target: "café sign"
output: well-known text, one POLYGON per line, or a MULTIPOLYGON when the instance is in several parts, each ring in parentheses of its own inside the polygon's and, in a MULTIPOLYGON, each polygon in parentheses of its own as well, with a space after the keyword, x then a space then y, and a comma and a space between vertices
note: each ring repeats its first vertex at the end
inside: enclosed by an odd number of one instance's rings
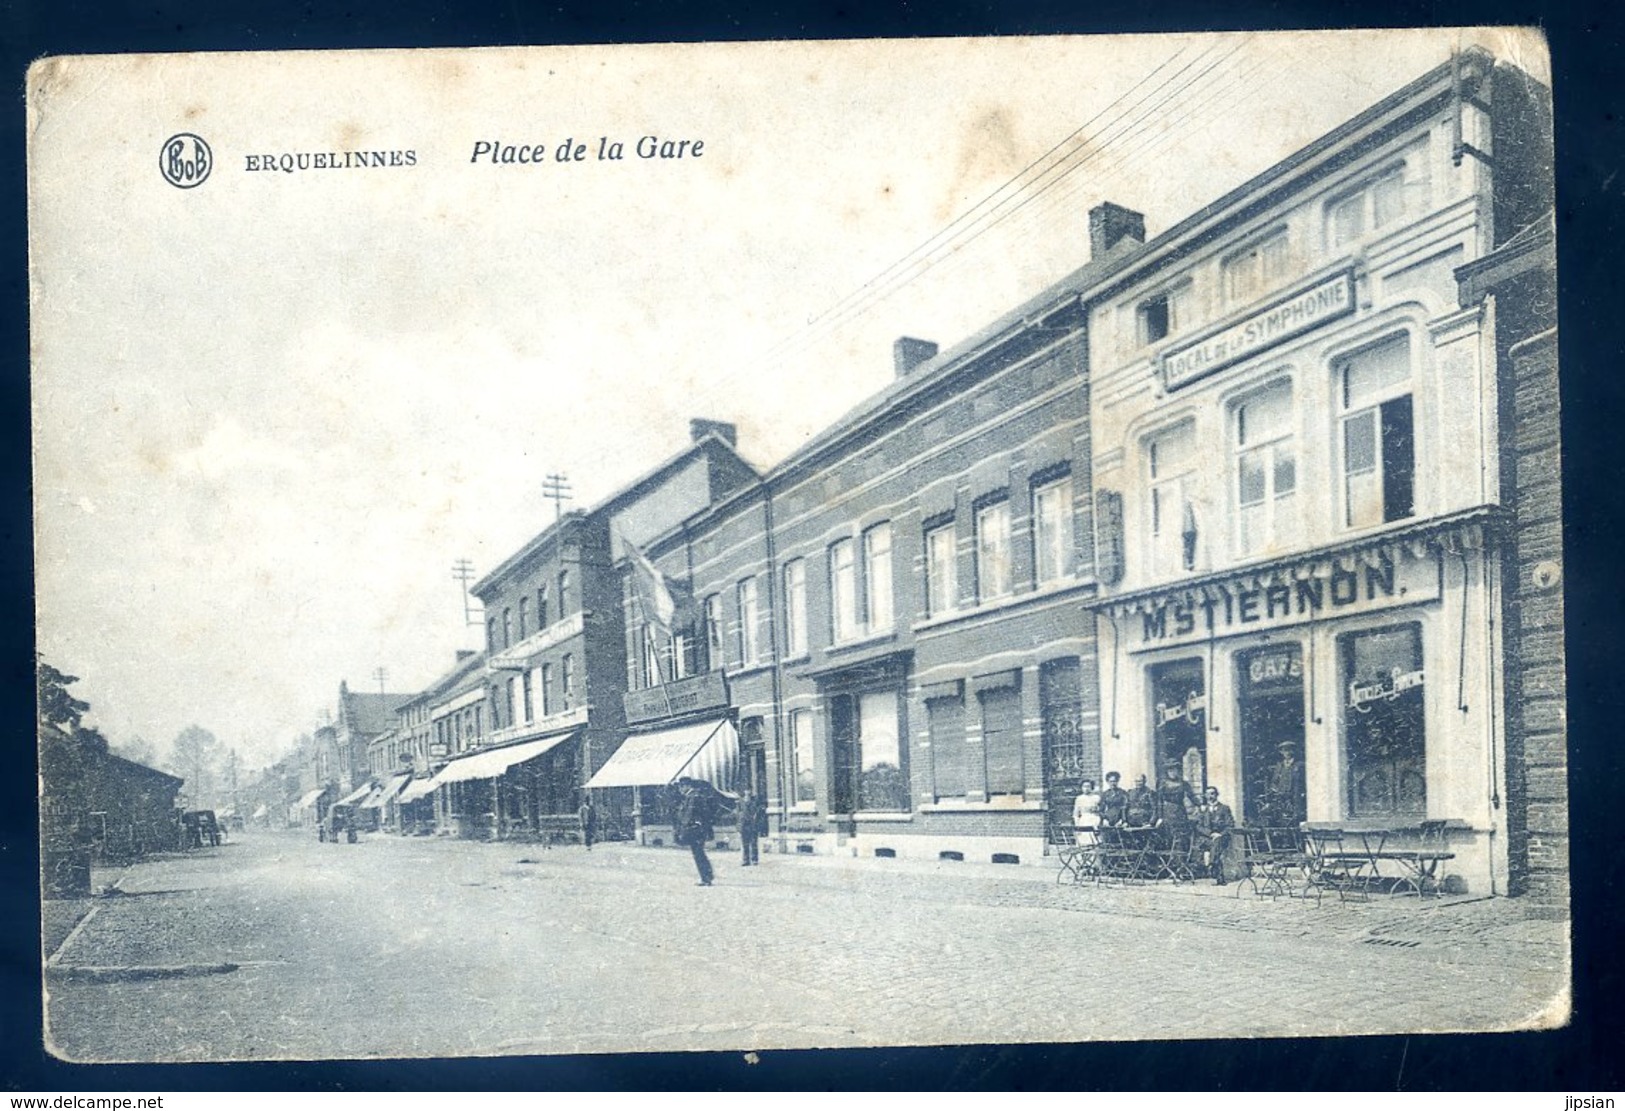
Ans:
POLYGON ((1355 558, 1285 567, 1269 573, 1240 576, 1158 596, 1134 604, 1122 629, 1130 651, 1142 651, 1294 626, 1313 620, 1357 615, 1440 599, 1442 566, 1436 550, 1419 555, 1402 548, 1355 558))
POLYGON ((1194 382, 1227 366, 1353 312, 1355 307, 1353 273, 1346 271, 1332 278, 1293 294, 1242 320, 1183 346, 1166 351, 1162 358, 1165 386, 1171 391, 1194 382))

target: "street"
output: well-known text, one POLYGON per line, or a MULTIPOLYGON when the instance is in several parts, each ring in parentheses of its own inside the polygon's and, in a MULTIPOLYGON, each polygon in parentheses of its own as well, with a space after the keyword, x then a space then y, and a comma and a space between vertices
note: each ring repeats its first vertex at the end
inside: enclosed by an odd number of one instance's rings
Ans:
POLYGON ((323 844, 305 832, 247 832, 221 847, 151 859, 128 868, 52 955, 46 978, 47 1046, 73 1061, 359 1058, 1490 1030, 1561 1023, 1568 995, 1567 924, 1525 919, 1516 900, 1377 898, 1369 903, 1270 901, 1207 885, 1112 888, 1056 886, 1053 868, 763 855, 761 867, 741 870, 734 854, 716 851, 717 885, 697 887, 687 853, 604 844, 595 849, 366 835, 356 844, 323 844))

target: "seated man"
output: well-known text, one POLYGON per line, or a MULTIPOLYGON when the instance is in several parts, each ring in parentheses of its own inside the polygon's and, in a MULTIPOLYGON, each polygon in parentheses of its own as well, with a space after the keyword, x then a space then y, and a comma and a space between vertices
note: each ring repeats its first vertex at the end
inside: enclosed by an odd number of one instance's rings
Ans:
POLYGON ((1132 828, 1150 827, 1154 823, 1157 809, 1156 796, 1148 786, 1146 775, 1139 775, 1136 779, 1135 787, 1127 793, 1123 824, 1132 828))
POLYGON ((1205 841, 1204 860, 1209 874, 1217 885, 1224 885, 1226 881, 1224 858, 1230 846, 1235 822, 1231 808, 1219 801, 1220 795, 1218 788, 1210 786, 1206 789, 1204 799, 1196 814, 1196 825, 1198 833, 1205 841))

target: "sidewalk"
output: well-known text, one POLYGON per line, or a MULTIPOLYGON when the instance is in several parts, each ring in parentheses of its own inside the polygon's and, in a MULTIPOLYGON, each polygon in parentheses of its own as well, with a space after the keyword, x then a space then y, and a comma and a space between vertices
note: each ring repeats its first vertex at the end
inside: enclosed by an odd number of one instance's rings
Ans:
MULTIPOLYGON (((1567 960, 1569 923, 1527 916, 1519 899, 1478 895, 1415 896, 1378 894, 1365 901, 1340 901, 1334 892, 1321 899, 1259 898, 1246 882, 1218 886, 1206 881, 1178 884, 1168 881, 1123 885, 1057 883, 1058 865, 1047 856, 1042 864, 1002 865, 983 863, 763 852, 761 867, 742 874, 734 851, 716 850, 711 853, 720 886, 748 873, 751 881, 821 888, 861 888, 886 897, 918 901, 1054 910, 1182 923, 1212 928, 1438 952, 1444 949, 1489 958, 1509 945, 1525 948, 1543 964, 1567 960)), ((655 870, 665 864, 687 867, 686 852, 610 841, 587 853, 574 846, 549 850, 517 843, 485 843, 482 850, 512 853, 515 861, 599 868, 619 867, 655 870)))

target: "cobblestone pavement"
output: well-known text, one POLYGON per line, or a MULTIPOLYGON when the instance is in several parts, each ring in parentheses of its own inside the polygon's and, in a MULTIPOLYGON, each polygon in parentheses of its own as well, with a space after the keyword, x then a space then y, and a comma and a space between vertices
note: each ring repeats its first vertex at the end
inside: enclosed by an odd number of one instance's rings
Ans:
POLYGON ((1558 1022, 1567 1011, 1567 927, 1523 918, 1516 900, 1377 899, 1368 904, 1261 900, 1211 886, 1104 888, 1055 885, 1051 869, 768 856, 750 871, 719 852, 717 886, 697 888, 686 852, 603 846, 594 851, 372 836, 355 845, 324 845, 303 834, 257 834, 217 849, 135 865, 55 955, 47 977, 49 1044, 71 1060, 198 1060, 767 1048, 1501 1029, 1558 1022))

